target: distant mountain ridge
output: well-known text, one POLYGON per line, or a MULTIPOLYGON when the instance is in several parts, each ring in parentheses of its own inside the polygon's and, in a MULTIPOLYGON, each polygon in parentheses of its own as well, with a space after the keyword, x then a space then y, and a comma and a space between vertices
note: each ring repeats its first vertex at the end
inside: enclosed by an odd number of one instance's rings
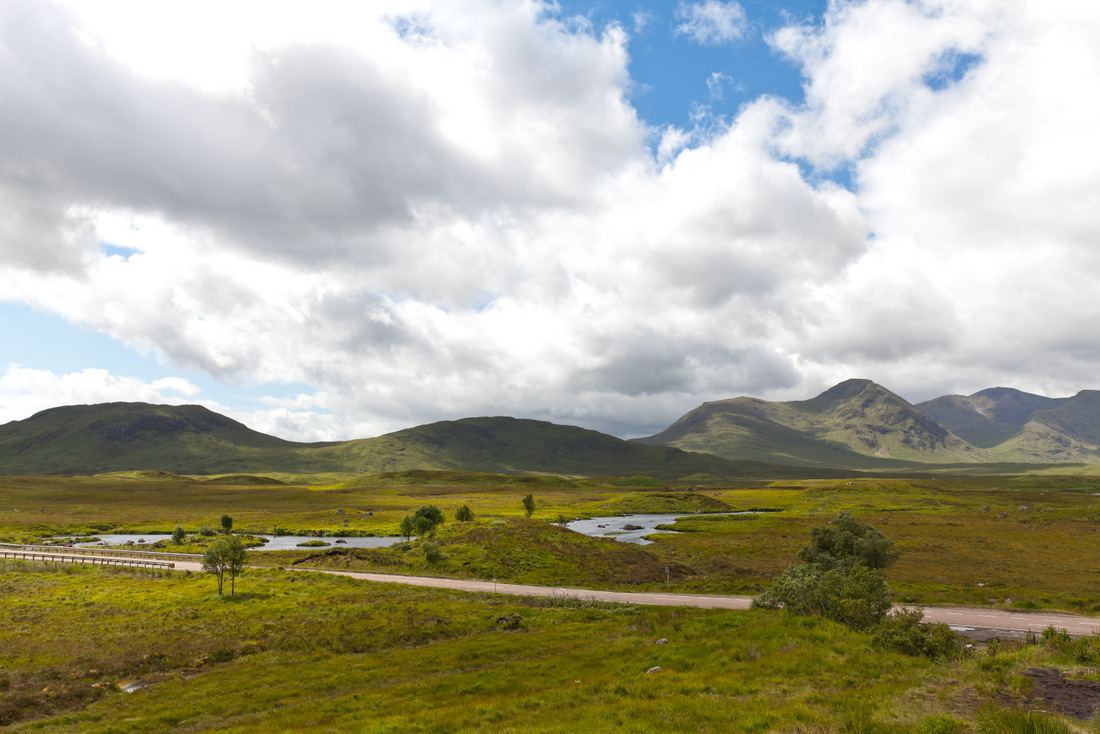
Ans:
POLYGON ((794 476, 810 468, 821 477, 852 471, 920 470, 931 465, 1015 463, 1100 464, 1100 391, 1085 390, 1070 398, 1049 398, 999 386, 967 396, 948 395, 914 405, 870 380, 853 378, 807 400, 782 402, 743 397, 704 403, 656 435, 629 441, 578 427, 507 417, 468 418, 419 426, 373 438, 323 443, 298 443, 263 434, 198 405, 172 406, 127 403, 58 407, 0 426, 0 474, 82 474, 155 469, 182 474, 376 472, 434 469, 496 473, 595 476, 646 475, 670 480, 704 473, 720 477, 794 476))
POLYGON ((854 379, 843 382, 808 401, 773 402, 744 397, 707 403, 693 410, 656 435, 636 440, 651 445, 667 445, 732 458, 870 470, 896 468, 899 462, 925 464, 1016 462, 1039 463, 1100 463, 1100 392, 1086 390, 1071 398, 1048 398, 1009 388, 990 388, 968 396, 949 395, 914 405, 867 379, 854 379))
POLYGON ((309 473, 329 472, 372 473, 418 469, 440 469, 511 474, 540 473, 592 476, 647 476, 670 480, 703 473, 721 477, 794 476, 790 467, 738 461, 666 447, 646 446, 586 429, 531 420, 502 417, 473 418, 429 424, 373 438, 341 442, 297 443, 262 434, 201 406, 170 406, 136 403, 57 407, 0 427, 0 474, 87 474, 154 469, 181 474, 259 473, 266 472, 309 473))

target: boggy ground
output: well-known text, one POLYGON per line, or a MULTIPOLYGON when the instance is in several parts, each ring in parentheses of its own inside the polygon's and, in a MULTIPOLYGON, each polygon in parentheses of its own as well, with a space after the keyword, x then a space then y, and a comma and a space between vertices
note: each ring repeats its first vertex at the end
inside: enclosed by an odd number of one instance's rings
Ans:
POLYGON ((967 732, 988 707, 1026 706, 1041 684, 1023 685, 1031 668, 1070 670, 1081 664, 1066 651, 1048 644, 1005 644, 939 663, 876 650, 869 636, 818 618, 800 618, 781 612, 645 608, 561 599, 507 598, 358 582, 348 578, 272 570, 246 571, 235 597, 217 595, 207 575, 137 573, 89 567, 42 568, 18 564, 0 575, 0 723, 12 732, 281 731, 438 732, 464 731, 563 732, 578 730, 636 732, 922 732, 948 716, 967 732))
MULTIPOLYGON (((448 472, 407 472, 379 484, 376 476, 316 485, 264 484, 254 476, 241 485, 176 477, 0 477, 0 540, 28 540, 44 534, 106 531, 169 532, 178 524, 193 534, 204 525, 218 527, 221 514, 231 514, 236 532, 265 532, 397 535, 400 519, 425 503, 439 506, 448 519, 433 541, 441 553, 430 561, 420 540, 392 550, 321 557, 309 562, 369 570, 502 580, 526 583, 632 589, 665 588, 686 592, 756 594, 797 557, 812 528, 848 511, 894 540, 902 554, 887 576, 900 601, 922 604, 946 603, 1023 609, 1051 608, 1090 614, 1100 611, 1100 484, 1097 477, 1044 476, 889 478, 790 482, 761 486, 616 487, 624 481, 575 480, 552 477, 499 477, 448 472), (689 514, 674 526, 680 533, 655 535, 653 545, 632 549, 610 540, 586 539, 549 525, 559 518, 630 512, 670 512, 689 514), (454 523, 453 511, 464 503, 474 511, 474 523, 454 523), (725 516, 690 513, 724 510, 777 510, 756 515, 725 516), (538 508, 527 526, 521 496, 533 493, 538 508)), ((304 552, 256 554, 253 562, 287 566, 311 554, 304 552)))

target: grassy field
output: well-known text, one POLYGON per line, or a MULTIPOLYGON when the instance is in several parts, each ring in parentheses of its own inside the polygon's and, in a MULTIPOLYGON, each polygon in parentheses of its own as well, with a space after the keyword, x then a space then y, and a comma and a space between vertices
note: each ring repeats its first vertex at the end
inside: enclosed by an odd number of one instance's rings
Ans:
POLYGON ((1008 645, 940 663, 875 650, 870 637, 824 620, 763 611, 734 612, 607 605, 576 600, 507 598, 365 583, 339 577, 271 570, 246 571, 235 597, 217 597, 208 577, 72 568, 51 571, 9 564, 0 575, 0 723, 12 732, 283 731, 432 732, 472 731, 873 732, 966 731, 988 711, 1023 704, 1036 688, 1023 673, 1034 666, 1073 667, 1074 661, 1042 646, 1008 645), (928 728, 954 720, 956 729, 928 728))
MULTIPOLYGON (((949 603, 1061 609, 1092 614, 1100 607, 1100 478, 1045 475, 916 479, 819 480, 742 488, 716 486, 690 490, 656 487, 621 487, 594 480, 412 472, 355 479, 327 476, 326 484, 294 485, 285 474, 275 486, 253 477, 238 484, 182 478, 0 477, 0 540, 31 540, 42 535, 105 532, 170 532, 177 524, 194 533, 204 526, 218 528, 221 514, 231 514, 238 532, 343 535, 397 535, 400 520, 423 504, 437 504, 449 519, 432 541, 442 553, 429 562, 419 541, 389 549, 318 553, 311 565, 557 585, 588 585, 601 588, 670 588, 707 593, 755 593, 792 562, 813 528, 847 511, 890 537, 903 552, 887 577, 901 599, 920 604, 949 603), (756 515, 691 515, 674 524, 679 533, 656 535, 654 544, 637 548, 608 539, 587 538, 550 525, 555 519, 642 512, 704 512, 773 509, 756 515), (533 493, 538 504, 531 522, 523 521, 522 495, 533 493), (474 523, 451 522, 454 510, 465 503, 474 511, 474 523)), ((256 556, 256 563, 290 565, 310 554, 305 551, 256 556)))
POLYGON ((783 613, 664 609, 471 595, 362 582, 280 569, 350 568, 584 587, 752 593, 793 562, 811 529, 846 511, 882 530, 903 552, 887 578, 902 600, 1098 612, 1100 555, 1100 479, 1051 475, 814 481, 747 487, 614 486, 602 481, 438 473, 403 473, 365 478, 325 475, 308 484, 243 476, 210 482, 180 476, 0 477, 0 539, 27 540, 42 534, 216 528, 223 513, 234 517, 234 530, 393 535, 402 517, 427 503, 441 507, 449 519, 434 538, 376 550, 326 549, 250 555, 269 568, 246 571, 234 597, 218 597, 211 576, 81 568, 47 570, 6 561, 0 572, 0 725, 15 731, 577 731, 661 731, 914 732, 981 731, 983 716, 1006 707, 1051 709, 1040 667, 1095 682, 1100 656, 1072 656, 1049 645, 1003 645, 940 663, 875 650, 870 637, 822 620, 794 618, 783 613), (770 509, 755 515, 690 514, 646 547, 581 536, 551 523, 558 518, 625 512, 770 509), (470 524, 449 520, 464 503, 475 512, 470 524), (526 519, 520 498, 530 492, 537 500, 534 516, 526 519), (119 685, 148 685, 126 694, 119 685))

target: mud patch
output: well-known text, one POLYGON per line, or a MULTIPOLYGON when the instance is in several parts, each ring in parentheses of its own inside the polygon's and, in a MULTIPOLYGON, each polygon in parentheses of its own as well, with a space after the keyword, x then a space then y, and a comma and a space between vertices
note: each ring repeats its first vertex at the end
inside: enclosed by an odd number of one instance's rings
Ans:
POLYGON ((1083 719, 1093 718, 1100 710, 1100 682, 1089 680, 1065 678, 1062 672, 1056 669, 1031 668, 1024 672, 1035 684, 1028 697, 1029 704, 1041 704, 1046 708, 1064 715, 1069 715, 1083 719))

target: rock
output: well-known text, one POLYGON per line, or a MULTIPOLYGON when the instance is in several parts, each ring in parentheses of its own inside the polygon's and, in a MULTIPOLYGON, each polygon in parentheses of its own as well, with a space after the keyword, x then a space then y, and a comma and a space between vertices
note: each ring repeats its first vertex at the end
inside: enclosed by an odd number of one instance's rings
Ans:
POLYGON ((981 506, 979 509, 980 512, 990 512, 991 508, 987 506, 981 506))
POLYGON ((661 671, 661 667, 659 666, 655 666, 645 671, 648 673, 646 674, 651 674, 656 673, 661 671))
POLYGON ((976 584, 978 588, 982 588, 986 585, 984 582, 980 582, 976 584))
POLYGON ((334 542, 337 544, 345 544, 348 542, 347 541, 343 539, 339 539, 334 542))
POLYGON ((659 645, 668 644, 669 640, 666 638, 662 638, 658 640, 657 640, 656 644, 659 645))
POLYGON ((512 613, 514 614, 499 617, 496 621, 499 626, 504 629, 517 629, 519 628, 523 618, 517 613, 512 613))
POLYGON ((997 515, 998 518, 1007 518, 1007 514, 1006 512, 1002 512, 997 515))
POLYGON ((627 523, 629 524, 624 525, 622 529, 630 531, 643 529, 643 526, 636 525, 631 523, 627 523))
POLYGON ((1031 510, 1033 509, 1031 505, 1022 505, 1018 507, 1019 512, 1020 511, 1024 511, 1031 510))
POLYGON ((1004 600, 1004 604, 1009 605, 1013 603, 1013 600, 1009 598, 1007 598, 1004 600))

